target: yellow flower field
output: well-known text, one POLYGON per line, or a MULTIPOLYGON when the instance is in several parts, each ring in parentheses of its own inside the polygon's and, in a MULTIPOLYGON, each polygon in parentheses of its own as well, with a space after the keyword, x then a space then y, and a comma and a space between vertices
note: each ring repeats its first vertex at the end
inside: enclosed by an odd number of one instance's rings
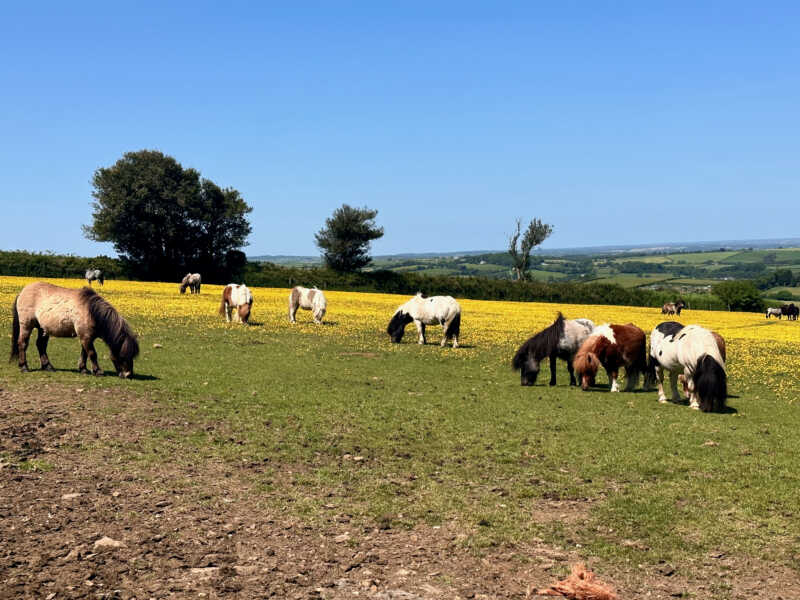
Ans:
MULTIPOLYGON (((764 314, 685 310, 679 319, 684 324, 696 323, 720 333, 728 343, 728 371, 733 385, 745 382, 766 384, 781 400, 792 401, 800 392, 800 322, 765 320, 764 314)), ((623 323, 632 322, 649 333, 656 324, 668 319, 656 308, 466 300, 459 299, 463 313, 461 342, 467 346, 452 355, 463 360, 475 359, 479 351, 493 348, 502 350, 499 360, 507 360, 515 348, 530 335, 552 322, 559 309, 568 318, 586 317, 598 324, 606 322, 623 323)), ((392 349, 384 332, 390 316, 409 296, 327 291, 328 307, 324 326, 314 326, 309 311, 299 311, 296 325, 289 325, 287 315, 288 289, 251 288, 254 296, 252 323, 247 335, 268 337, 278 332, 291 329, 315 336, 345 336, 352 339, 354 350, 365 351, 380 345, 385 349, 392 349)), ((207 328, 242 327, 227 323, 217 314, 222 286, 204 285, 199 296, 178 294, 178 284, 110 280, 102 288, 95 286, 134 326, 139 333, 156 332, 161 322, 173 325, 192 323, 207 328)), ((19 277, 0 277, 0 303, 8 307, 23 285, 38 279, 19 277)), ((80 287, 86 283, 78 279, 46 279, 52 283, 68 287, 80 287)), ((441 330, 434 327, 429 329, 429 338, 438 342, 441 330)), ((405 340, 415 339, 409 330, 405 340)))

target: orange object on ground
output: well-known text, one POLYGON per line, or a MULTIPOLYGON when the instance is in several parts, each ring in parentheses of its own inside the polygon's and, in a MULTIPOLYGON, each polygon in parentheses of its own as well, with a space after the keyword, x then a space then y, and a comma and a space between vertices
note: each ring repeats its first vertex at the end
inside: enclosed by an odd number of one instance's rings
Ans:
POLYGON ((612 586, 596 579, 595 573, 587 569, 584 564, 580 563, 573 566, 571 574, 565 579, 544 590, 535 590, 532 594, 537 595, 559 596, 568 598, 572 600, 618 600, 618 597, 612 586))

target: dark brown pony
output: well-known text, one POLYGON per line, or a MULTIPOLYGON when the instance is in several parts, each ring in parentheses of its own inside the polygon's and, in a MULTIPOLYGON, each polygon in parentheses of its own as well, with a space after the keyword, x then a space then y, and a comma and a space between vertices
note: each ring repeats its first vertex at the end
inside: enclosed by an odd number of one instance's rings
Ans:
POLYGON ((36 282, 25 286, 15 300, 12 309, 11 361, 17 358, 21 371, 28 372, 26 353, 32 329, 39 329, 36 345, 40 356, 42 370, 55 371, 46 353, 49 337, 78 337, 81 343, 81 355, 78 368, 81 373, 88 373, 86 366, 87 356, 93 365, 92 374, 103 375, 98 363, 93 341, 99 337, 108 345, 113 363, 120 377, 127 378, 133 374, 133 362, 139 351, 138 341, 128 324, 109 303, 90 288, 74 289, 64 288, 43 282, 36 282))
POLYGON ((579 349, 573 361, 573 366, 581 380, 581 386, 584 391, 594 384, 596 374, 601 366, 607 371, 612 393, 620 390, 617 381, 620 368, 624 367, 626 371, 626 384, 625 391, 632 391, 638 383, 639 376, 646 371, 646 339, 644 331, 631 323, 625 325, 607 324, 596 327, 579 349))

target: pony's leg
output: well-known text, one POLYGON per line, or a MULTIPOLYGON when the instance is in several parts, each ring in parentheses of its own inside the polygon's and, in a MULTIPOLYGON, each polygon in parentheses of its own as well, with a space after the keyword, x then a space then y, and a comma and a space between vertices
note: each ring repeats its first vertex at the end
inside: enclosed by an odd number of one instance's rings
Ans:
POLYGON ((638 383, 639 377, 638 371, 632 368, 626 367, 625 387, 623 391, 629 392, 633 391, 638 383))
POLYGON ((414 323, 417 329, 419 335, 418 340, 418 344, 423 345, 426 343, 425 337, 425 324, 418 320, 414 320, 414 323))
POLYGON ((670 372, 670 383, 672 394, 672 401, 678 403, 676 402, 680 402, 680 395, 678 389, 678 380, 679 374, 676 372, 670 372))
POLYGON ((94 346, 93 339, 89 338, 84 345, 87 355, 93 366, 92 370, 92 374, 99 376, 103 375, 103 371, 99 366, 97 358, 97 353, 94 346))
POLYGON ((607 371, 608 376, 611 383, 610 392, 619 392, 618 377, 618 370, 614 370, 612 371, 607 371))
POLYGON ((689 393, 689 400, 690 408, 697 410, 700 408, 698 398, 696 393, 694 381, 690 373, 685 369, 684 373, 686 385, 689 393))
POLYGON ((232 318, 232 306, 226 303, 225 306, 225 310, 226 322, 230 323, 232 318))
POLYGON ((659 396, 658 397, 658 401, 661 403, 667 403, 667 399, 665 394, 663 385, 664 383, 664 369, 660 366, 656 366, 656 373, 658 389, 659 396))
POLYGON ((79 361, 78 365, 78 369, 79 373, 84 374, 89 374, 89 372, 86 368, 87 355, 87 351, 83 345, 83 342, 81 342, 81 352, 79 361))
POLYGON ((20 324, 20 332, 17 341, 18 355, 19 353, 18 364, 21 372, 28 372, 29 370, 27 362, 26 354, 32 330, 27 324, 20 324))
POLYGON ((551 375, 549 383, 550 386, 556 386, 556 356, 552 354, 549 358, 550 366, 550 373, 551 375))
POLYGON ((39 332, 36 343, 38 352, 39 352, 42 370, 49 371, 55 371, 47 355, 47 346, 49 341, 49 337, 42 328, 39 328, 39 332))
POLYGON ((298 310, 299 306, 299 304, 290 304, 289 309, 289 319, 290 323, 296 323, 296 314, 298 310))
POLYGON ((458 337, 457 335, 453 335, 452 338, 453 342, 452 343, 452 347, 454 348, 458 348, 458 337))
POLYGON ((572 386, 576 386, 577 382, 575 377, 574 368, 572 364, 572 359, 568 359, 567 362, 567 367, 570 379, 570 381, 569 385, 572 386))

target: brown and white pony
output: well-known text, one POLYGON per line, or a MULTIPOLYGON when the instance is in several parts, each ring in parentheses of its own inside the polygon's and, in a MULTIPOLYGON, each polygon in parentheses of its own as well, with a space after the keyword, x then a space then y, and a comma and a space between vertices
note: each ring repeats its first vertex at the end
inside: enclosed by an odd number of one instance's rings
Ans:
POLYGON ((687 305, 681 300, 676 301, 678 302, 671 303, 667 303, 662 306, 662 314, 671 315, 675 314, 679 316, 681 314, 681 310, 687 305))
POLYGON ((596 374, 601 366, 606 370, 613 392, 619 392, 618 379, 619 368, 625 367, 626 373, 626 384, 625 391, 632 391, 638 383, 639 376, 646 371, 646 339, 644 331, 631 323, 624 325, 606 324, 596 327, 580 347, 573 361, 573 367, 580 377, 582 390, 586 391, 594 382, 596 374))
POLYGON ((133 373, 133 362, 139 351, 137 339, 128 324, 109 303, 90 288, 74 289, 63 288, 44 282, 36 282, 25 286, 15 300, 12 309, 12 329, 10 362, 17 358, 21 372, 28 372, 26 352, 33 328, 39 330, 36 346, 40 356, 42 370, 55 371, 47 355, 47 347, 50 337, 78 337, 81 344, 81 353, 78 369, 81 373, 88 373, 86 366, 87 356, 93 365, 92 373, 96 375, 104 374, 98 364, 94 341, 98 337, 108 345, 113 363, 119 376, 128 379, 133 373))
POLYGON ((291 290, 288 301, 289 311, 289 320, 292 324, 296 322, 296 314, 299 308, 312 311, 314 323, 321 324, 327 308, 327 302, 323 292, 315 287, 310 289, 298 285, 291 290))
POLYGON ((200 292, 202 279, 200 273, 187 273, 182 280, 180 287, 180 293, 185 294, 187 288, 189 289, 191 294, 199 294, 200 292))
POLYGON ((253 302, 253 296, 249 289, 243 284, 229 284, 223 289, 221 304, 219 310, 219 314, 225 316, 227 322, 239 322, 244 324, 248 324, 253 302))

